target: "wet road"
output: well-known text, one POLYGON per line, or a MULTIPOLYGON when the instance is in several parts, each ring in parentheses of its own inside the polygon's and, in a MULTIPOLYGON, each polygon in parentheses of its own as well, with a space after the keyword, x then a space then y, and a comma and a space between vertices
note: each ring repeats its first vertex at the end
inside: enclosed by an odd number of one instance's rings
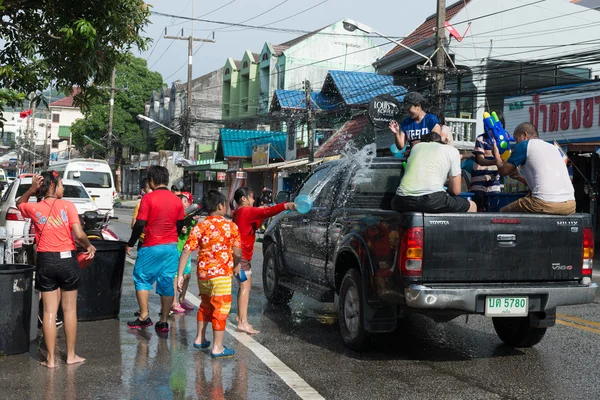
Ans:
MULTIPOLYGON (((120 319, 79 323, 78 350, 89 360, 79 367, 67 367, 62 361, 57 370, 51 372, 38 365, 36 360, 44 354, 43 345, 33 344, 28 354, 0 358, 0 398, 131 399, 286 399, 311 398, 310 393, 329 399, 600 399, 600 322, 600 308, 597 301, 590 305, 560 308, 558 324, 549 330, 541 343, 533 348, 517 350, 503 345, 494 333, 491 321, 483 317, 463 317, 444 324, 437 324, 426 318, 412 317, 403 321, 397 333, 376 337, 368 352, 358 353, 346 349, 339 334, 336 307, 332 304, 322 304, 297 293, 287 308, 271 308, 264 299, 261 279, 255 279, 250 305, 250 320, 262 333, 251 338, 237 332, 230 325, 224 341, 236 349, 236 357, 228 360, 212 360, 207 352, 195 350, 191 345, 196 333, 195 311, 173 318, 169 338, 160 338, 151 327, 146 333, 131 333, 124 325, 137 307, 131 279, 132 266, 128 265, 125 275, 120 319)), ((118 210, 119 222, 113 223, 116 232, 127 240, 130 210, 118 210)), ((253 275, 260 278, 262 262, 260 244, 257 244, 253 275)), ((158 296, 151 295, 151 318, 158 319, 158 296)), ((64 352, 64 335, 61 328, 59 332, 59 349, 64 352)), ((234 321, 236 310, 235 303, 229 320, 234 321)), ((194 277, 190 287, 195 288, 194 277)))

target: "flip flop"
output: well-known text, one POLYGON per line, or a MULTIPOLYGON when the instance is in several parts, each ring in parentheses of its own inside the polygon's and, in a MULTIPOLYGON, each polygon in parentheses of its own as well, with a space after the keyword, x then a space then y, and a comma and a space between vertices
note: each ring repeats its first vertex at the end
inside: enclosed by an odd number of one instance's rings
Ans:
POLYGON ((224 348, 223 352, 217 354, 211 353, 211 357, 214 358, 222 358, 231 357, 235 354, 235 350, 231 349, 228 348, 224 346, 224 348))
POLYGON ((211 342, 207 340, 206 340, 199 344, 194 343, 193 346, 196 348, 202 349, 206 349, 206 348, 210 347, 211 342))

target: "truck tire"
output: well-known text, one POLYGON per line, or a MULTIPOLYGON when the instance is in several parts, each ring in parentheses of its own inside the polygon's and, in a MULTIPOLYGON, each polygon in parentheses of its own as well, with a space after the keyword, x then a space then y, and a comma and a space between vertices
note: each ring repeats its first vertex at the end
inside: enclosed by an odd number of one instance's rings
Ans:
POLYGON ((546 332, 546 328, 535 328, 531 326, 531 321, 529 317, 507 317, 505 318, 499 317, 492 318, 494 328, 499 338, 507 345, 515 347, 530 347, 540 343, 546 332))
POLYGON ((350 269, 345 275, 342 281, 339 294, 338 305, 339 322, 342 338, 347 347, 357 351, 363 350, 370 335, 366 331, 364 325, 364 299, 360 273, 355 269, 350 269))
POLYGON ((291 290, 280 285, 279 282, 280 272, 278 266, 277 258, 275 252, 275 245, 269 245, 265 252, 262 275, 263 281, 263 287, 265 295, 269 303, 277 305, 285 305, 289 303, 293 296, 294 292, 291 290))

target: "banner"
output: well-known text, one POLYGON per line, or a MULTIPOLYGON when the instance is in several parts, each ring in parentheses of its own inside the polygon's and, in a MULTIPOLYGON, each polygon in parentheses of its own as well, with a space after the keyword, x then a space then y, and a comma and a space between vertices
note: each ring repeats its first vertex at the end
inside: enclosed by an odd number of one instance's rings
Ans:
POLYGON ((388 94, 384 94, 373 98, 369 104, 368 115, 370 120, 376 128, 383 129, 387 129, 391 120, 398 120, 401 116, 401 111, 400 102, 392 96, 388 94))
POLYGON ((269 164, 269 156, 270 144, 266 144, 262 145, 254 145, 252 155, 252 166, 260 166, 269 164))

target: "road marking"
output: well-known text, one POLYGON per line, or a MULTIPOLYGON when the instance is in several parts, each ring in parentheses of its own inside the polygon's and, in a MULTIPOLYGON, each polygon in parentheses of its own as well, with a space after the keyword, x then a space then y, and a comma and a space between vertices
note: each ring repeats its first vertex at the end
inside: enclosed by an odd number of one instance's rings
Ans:
POLYGON ((557 317, 564 319, 569 320, 576 323, 580 323, 597 327, 600 327, 600 323, 592 321, 591 321, 577 317, 567 315, 563 314, 557 314, 557 317))
POLYGON ((600 334, 600 329, 597 329, 582 325, 557 319, 555 322, 559 324, 568 326, 582 330, 598 334, 600 334))
MULTIPOLYGON (((279 376, 290 388, 296 392, 301 399, 310 400, 320 400, 324 398, 295 372, 291 369, 275 356, 272 352, 245 333, 237 332, 233 324, 229 322, 226 331, 250 350, 269 368, 279 376)), ((185 297, 198 308, 200 305, 200 300, 195 296, 188 292, 185 297)))

